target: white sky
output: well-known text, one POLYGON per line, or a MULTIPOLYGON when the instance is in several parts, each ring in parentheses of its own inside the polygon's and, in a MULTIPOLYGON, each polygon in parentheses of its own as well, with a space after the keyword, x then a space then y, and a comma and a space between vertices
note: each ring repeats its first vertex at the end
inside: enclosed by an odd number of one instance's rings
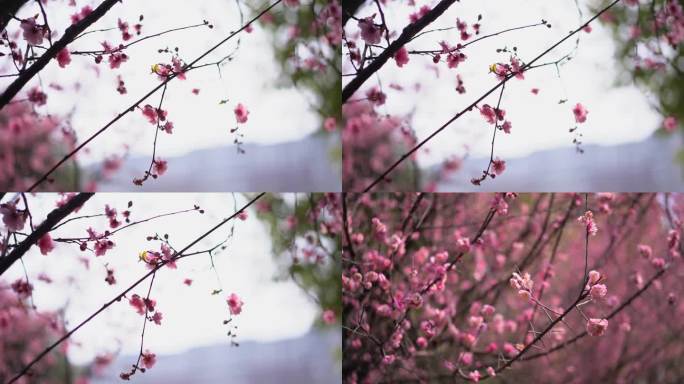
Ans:
MULTIPOLYGON (((615 45, 609 31, 598 22, 593 22, 591 34, 582 32, 579 52, 569 64, 561 67, 562 80, 558 78, 554 66, 549 66, 526 73, 523 81, 515 79, 508 82, 501 105, 513 126, 511 135, 497 134, 495 154, 504 159, 522 156, 545 149, 572 146, 573 135, 567 130, 575 125, 571 108, 579 101, 589 110, 587 122, 581 125, 584 143, 610 145, 643 140, 660 127, 661 118, 649 108, 646 96, 634 86, 614 86, 619 70, 614 55, 615 45), (531 95, 530 89, 537 87, 541 90, 538 96, 531 95), (567 103, 558 105, 559 99, 568 99, 567 103)), ((413 113, 411 125, 421 140, 497 83, 494 75, 488 73, 488 66, 496 62, 508 62, 509 55, 496 53, 497 48, 517 46, 519 55, 527 63, 579 25, 579 17, 574 0, 554 1, 540 0, 479 1, 463 0, 454 5, 427 29, 454 27, 457 17, 471 25, 479 13, 483 15, 481 35, 539 22, 543 18, 552 23, 553 29, 542 27, 511 32, 476 43, 463 50, 469 58, 456 69, 448 69, 445 63, 439 64, 439 78, 435 78, 431 57, 411 55, 409 63, 400 69, 392 59, 379 72, 383 87, 388 96, 386 104, 380 108, 380 112, 406 116, 413 113), (456 74, 461 74, 467 91, 463 96, 456 92, 456 74), (410 91, 399 92, 388 87, 392 83, 399 83, 410 91), (420 90, 413 92, 413 85, 421 84, 420 90)), ((426 146, 429 151, 418 158, 424 166, 436 163, 451 155, 464 153, 464 145, 468 145, 472 156, 489 156, 492 129, 475 109, 453 123, 426 146)), ((439 49, 438 42, 445 39, 453 46, 461 40, 456 30, 427 34, 408 44, 409 49, 439 49)), ((412 9, 403 5, 386 7, 385 16, 391 29, 399 32, 408 21, 408 14, 412 9)), ((542 59, 539 63, 556 60, 567 53, 575 45, 572 38, 542 59)), ((580 1, 585 21, 594 14, 586 7, 597 2, 580 1)), ((357 12, 357 17, 366 17, 378 11, 374 6, 357 12)), ((496 91, 484 102, 495 106, 498 96, 496 91)), ((347 23, 347 32, 357 31, 356 21, 347 23)), ((363 90, 378 83, 376 75, 365 84, 363 90)), ((437 2, 417 1, 416 9, 425 4, 433 5, 437 2)), ((344 73, 351 73, 348 65, 344 73)))
MULTIPOLYGON (((296 140, 317 131, 321 120, 309 107, 308 96, 297 90, 280 86, 278 82, 281 69, 274 59, 270 33, 255 23, 252 34, 241 33, 241 48, 232 63, 223 66, 221 78, 215 66, 192 71, 185 81, 174 80, 169 84, 163 108, 169 111, 169 119, 175 123, 174 133, 170 136, 161 132, 157 150, 161 157, 177 156, 198 149, 232 144, 234 136, 228 131, 236 126, 233 109, 239 101, 250 110, 249 122, 241 127, 244 142, 264 144, 296 140), (200 94, 196 96, 191 93, 192 88, 200 88, 200 94), (230 99, 227 105, 219 105, 219 100, 230 99)), ((65 92, 48 91, 48 104, 38 110, 46 113, 65 114, 73 112, 72 124, 83 140, 159 83, 157 76, 150 73, 152 64, 171 61, 169 56, 156 53, 158 48, 179 47, 182 58, 189 62, 223 39, 240 26, 237 8, 233 0, 213 0, 190 3, 182 0, 168 0, 163 2, 140 1, 118 4, 91 29, 116 27, 118 17, 134 25, 140 14, 144 15, 142 36, 174 28, 200 23, 205 19, 214 24, 214 30, 204 27, 172 33, 136 44, 127 50, 130 59, 117 70, 110 70, 106 63, 96 66, 102 71, 98 77, 92 58, 72 55, 72 63, 62 70, 54 61, 40 73, 45 86, 55 81, 67 88, 65 92), (122 74, 129 94, 121 96, 116 91, 116 74, 122 74)), ((107 154, 123 152, 123 146, 128 145, 133 155, 151 155, 154 127, 136 110, 122 119, 89 146, 91 154, 80 158, 82 162, 101 161, 107 154)), ((78 40, 68 48, 82 50, 101 49, 100 42, 107 40, 118 44, 121 40, 119 30, 109 32, 93 33, 78 40)), ((64 2, 49 2, 49 21, 63 31, 70 14, 75 12, 74 7, 66 7, 64 2)), ((215 61, 235 49, 236 37, 217 50, 202 63, 215 61)), ((157 107, 162 90, 145 102, 157 107)), ((261 9, 268 2, 256 0, 249 3, 261 9)), ((34 10, 28 7, 23 10, 22 17, 33 15, 34 10)), ((92 1, 78 1, 79 7, 86 4, 97 5, 92 1)), ((247 7, 243 7, 246 18, 253 16, 247 7)), ((273 12, 280 11, 277 5, 273 12)))
MULTIPOLYGON (((237 341, 269 341, 296 337, 308 332, 318 312, 316 305, 291 281, 275 282, 273 278, 277 270, 271 251, 271 242, 265 225, 256 218, 252 209, 248 221, 235 221, 235 235, 227 250, 215 257, 215 264, 224 289, 220 295, 210 295, 218 286, 207 255, 197 255, 179 261, 177 270, 163 268, 157 274, 152 295, 163 318, 161 326, 148 323, 145 340, 146 347, 158 354, 176 353, 197 346, 228 343, 227 328, 221 322, 228 317, 226 298, 233 291, 244 300, 243 313, 232 321, 239 327, 237 341), (182 284, 185 277, 193 279, 191 288, 182 284)), ((76 247, 59 243, 53 252, 44 257, 35 246, 23 258, 34 285, 34 300, 40 310, 59 309, 67 303, 66 317, 73 327, 148 271, 138 260, 138 252, 152 248, 144 238, 149 234, 168 233, 172 244, 180 249, 233 212, 233 198, 231 194, 96 194, 78 214, 83 215, 103 213, 105 203, 124 211, 128 201, 133 200, 133 219, 141 219, 161 213, 191 208, 195 202, 207 211, 204 215, 194 212, 160 219, 126 229, 113 237, 116 247, 100 258, 88 254, 92 267, 88 272, 77 258, 83 255, 76 247), (117 284, 110 287, 104 280, 106 275, 104 262, 114 268, 117 284), (35 278, 41 272, 47 272, 55 281, 49 285, 35 278), (67 283, 70 277, 75 278, 73 284, 67 283)), ((125 301, 114 305, 78 331, 72 340, 83 345, 70 347, 69 354, 75 364, 88 362, 98 353, 117 350, 119 344, 123 354, 134 354, 138 351, 143 318, 125 301)), ((102 233, 106 225, 104 217, 64 225, 53 233, 53 237, 85 236, 88 225, 102 233)), ((35 220, 39 221, 54 207, 55 195, 42 195, 29 201, 35 220)), ((204 250, 226 238, 230 227, 226 226, 190 250, 204 250)), ((7 283, 23 276, 22 266, 18 262, 2 277, 7 283)), ((131 292, 144 296, 149 285, 149 279, 131 292)), ((236 195, 238 208, 247 203, 243 195, 236 195)))

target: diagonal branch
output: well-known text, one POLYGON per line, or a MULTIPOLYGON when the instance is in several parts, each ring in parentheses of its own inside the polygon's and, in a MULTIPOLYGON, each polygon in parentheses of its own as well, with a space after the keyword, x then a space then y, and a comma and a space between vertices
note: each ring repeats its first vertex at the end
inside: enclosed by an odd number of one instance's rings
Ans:
POLYGON ((55 209, 47 215, 46 220, 41 224, 26 238, 20 243, 6 256, 0 259, 0 275, 7 271, 13 263, 20 259, 33 245, 37 243, 40 238, 47 233, 64 218, 80 207, 95 194, 91 193, 80 193, 72 198, 65 204, 61 207, 55 209))
POLYGON ((20 8, 28 2, 28 0, 0 0, 0 8, 2 11, 0 15, 0 32, 3 32, 9 22, 19 10, 20 8))
MULTIPOLYGON (((135 109, 138 105, 164 87, 179 74, 174 72, 158 85, 120 113, 73 150, 53 166, 31 186, 26 191, 31 192, 42 183, 47 180, 50 175, 55 171, 64 163, 72 157, 98 136, 105 131, 124 116, 135 109)), ((182 68, 181 73, 194 68, 193 66, 212 52, 250 26, 255 21, 265 14, 283 0, 277 0, 271 4, 237 30, 232 33, 208 50, 182 68)))
POLYGON ((54 57, 80 34, 86 29, 106 14, 115 4, 122 0, 105 0, 99 6, 83 19, 79 22, 68 27, 61 38, 45 51, 45 53, 15 79, 0 96, 0 110, 6 106, 28 82, 44 68, 54 57))
POLYGON ((357 72, 356 76, 343 88, 342 95, 342 103, 346 102, 360 87, 366 81, 376 72, 407 43, 417 34, 443 14, 452 4, 460 0, 441 0, 435 7, 419 20, 405 27, 399 37, 395 40, 379 55, 366 67, 357 72))
MULTIPOLYGON (((409 157, 452 123, 466 113, 470 111, 478 104, 503 85, 515 75, 509 73, 506 77, 465 108, 463 109, 434 131, 427 137, 403 155, 369 185, 363 192, 368 192, 375 186, 382 181, 398 166, 409 157)), ((588 25, 615 5, 621 0, 613 0, 612 2, 586 22, 548 48, 522 67, 518 73, 521 73, 529 69, 534 68, 533 64, 552 51, 557 47, 570 38, 581 31, 588 25)), ((374 61, 367 68, 371 67, 376 62, 374 61)))
POLYGON ((87 318, 57 340, 44 350, 32 360, 16 375, 9 381, 10 384, 15 382, 28 373, 32 366, 43 358, 55 348, 70 337, 77 331, 109 307, 120 300, 129 292, 148 278, 153 275, 161 268, 171 261, 175 261, 183 257, 183 253, 195 245, 225 224, 236 217, 239 213, 243 211, 253 204, 266 193, 262 192, 252 199, 239 210, 210 229, 179 251, 174 253, 171 258, 160 263, 139 279, 115 297, 106 303, 87 318))

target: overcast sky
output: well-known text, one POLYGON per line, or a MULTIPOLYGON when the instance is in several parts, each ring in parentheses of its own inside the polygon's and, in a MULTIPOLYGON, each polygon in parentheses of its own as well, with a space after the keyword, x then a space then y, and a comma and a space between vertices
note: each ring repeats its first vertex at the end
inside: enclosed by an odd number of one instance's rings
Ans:
MULTIPOLYGON (((171 136, 161 133, 157 154, 163 158, 182 154, 198 149, 232 144, 234 137, 228 131, 236 126, 232 108, 240 101, 250 110, 248 123, 241 127, 245 142, 266 144, 300 139, 319 128, 320 119, 309 107, 309 100, 312 96, 279 83, 280 67, 275 61, 269 33, 256 24, 251 34, 241 33, 241 46, 233 61, 222 68, 222 76, 214 66, 190 72, 186 81, 172 80, 167 91, 163 108, 169 111, 168 117, 176 126, 171 136), (193 88, 201 89, 199 95, 191 94, 193 88), (222 99, 230 99, 226 105, 218 105, 222 99)), ((91 29, 116 28, 118 17, 133 24, 144 14, 142 36, 174 28, 201 23, 206 19, 214 25, 213 30, 204 27, 172 33, 142 42, 127 49, 130 59, 117 70, 110 70, 107 64, 95 66, 91 57, 73 55, 71 64, 62 69, 53 61, 39 75, 48 93, 48 104, 38 111, 64 115, 73 112, 71 121, 81 139, 89 136, 159 83, 156 75, 151 74, 152 64, 171 62, 168 54, 158 54, 157 49, 178 47, 182 58, 188 63, 241 26, 235 1, 209 0, 189 3, 183 0, 167 0, 162 3, 142 1, 118 4, 91 29), (118 74, 125 80, 128 94, 121 96, 116 91, 118 74), (60 93, 46 87, 54 81, 67 89, 60 93)), ((154 127, 136 110, 118 122, 105 134, 88 146, 90 155, 81 155, 81 162, 101 161, 104 155, 123 152, 124 145, 129 146, 131 154, 151 156, 154 127)), ((113 31, 88 34, 68 47, 72 50, 101 50, 100 42, 107 41, 118 44, 121 40, 120 31, 113 31)), ((48 6, 50 22, 61 32, 76 8, 64 6, 65 2, 50 2, 48 6)), ((236 37, 206 58, 202 63, 213 62, 236 49, 236 37)), ((144 102, 157 106, 160 98, 159 92, 144 102)), ((28 18, 36 12, 27 6, 19 16, 28 18)), ((268 2, 259 0, 249 2, 256 7, 263 8, 268 2)), ((79 6, 89 4, 96 6, 98 2, 78 1, 79 6)), ((244 4, 245 17, 254 16, 244 4)), ((39 84, 37 78, 30 85, 39 84)), ((278 5, 273 12, 281 10, 278 5)))
MULTIPOLYGON (((222 321, 228 317, 227 295, 233 291, 244 299, 243 313, 233 321, 239 328, 237 341, 269 341, 296 337, 308 332, 319 311, 304 292, 289 281, 275 282, 273 278, 277 271, 272 255, 270 238, 266 228, 251 210, 249 220, 235 222, 235 235, 227 251, 215 256, 215 264, 224 292, 217 296, 210 293, 219 287, 207 255, 195 256, 179 261, 177 270, 162 268, 157 275, 152 295, 163 315, 162 325, 148 324, 145 340, 145 346, 155 353, 165 354, 179 352, 196 346, 229 343, 222 321), (185 277, 194 280, 189 288, 183 284, 185 277)), ((66 304, 66 318, 73 327, 148 271, 138 260, 138 252, 151 248, 145 239, 147 235, 168 233, 172 244, 180 249, 233 212, 234 201, 232 194, 96 194, 78 214, 83 215, 103 213, 104 205, 110 204, 121 212, 129 200, 133 201, 133 219, 146 218, 157 214, 190 208, 197 204, 207 211, 204 215, 194 212, 160 219, 124 230, 113 237, 116 247, 101 258, 81 253, 76 246, 61 244, 45 257, 34 246, 23 259, 35 288, 34 298, 39 310, 59 309, 66 304), (114 268, 117 284, 110 287, 105 281, 105 262, 114 268), (47 272, 55 281, 49 285, 35 279, 40 272, 47 272), (91 262, 91 269, 87 271, 77 257, 85 255, 91 262)), ((125 354, 137 354, 143 318, 125 301, 114 305, 76 333, 71 341, 83 344, 70 346, 69 354, 75 364, 87 362, 98 353, 120 351, 125 354)), ((53 237, 85 236, 88 225, 101 232, 106 228, 105 218, 97 218, 65 225, 54 232, 53 237)), ((54 207, 55 195, 42 195, 30 200, 34 220, 39 221, 54 207)), ((206 249, 225 239, 230 227, 226 226, 190 250, 206 249)), ((2 278, 9 283, 24 275, 18 262, 2 278)), ((131 292, 144 295, 149 284, 143 283, 131 292)), ((235 195, 239 208, 247 201, 242 195, 235 195)))
MULTIPOLYGON (((560 79, 553 65, 525 73, 526 81, 512 80, 507 83, 502 106, 513 126, 511 135, 497 135, 495 154, 504 159, 526 155, 540 150, 571 146, 573 137, 567 130, 575 125, 571 107, 580 101, 589 111, 587 122, 580 126, 584 142, 608 145, 639 141, 651 135, 661 124, 661 118, 649 106, 647 97, 633 85, 616 86, 618 64, 614 57, 615 44, 608 30, 598 22, 593 22, 591 33, 580 32, 581 41, 578 53, 570 63, 561 67, 560 79), (535 96, 529 91, 533 88, 540 88, 539 96, 535 96), (559 104, 559 99, 568 99, 567 103, 559 104)), ((392 59, 378 73, 387 96, 387 104, 379 108, 380 112, 406 116, 412 114, 411 124, 419 139, 423 139, 498 82, 488 71, 489 65, 496 62, 508 62, 509 54, 496 53, 496 49, 516 46, 522 61, 529 61, 582 23, 574 0, 555 1, 537 0, 484 1, 464 0, 456 3, 427 29, 455 27, 457 17, 471 25, 479 13, 483 15, 481 35, 539 22, 542 18, 551 23, 552 28, 541 27, 511 32, 476 43, 463 50, 468 59, 456 69, 449 69, 444 62, 438 66, 439 77, 435 77, 431 57, 411 55, 409 63, 400 69, 392 59), (455 90, 457 73, 463 77, 467 93, 460 96, 455 90), (396 82, 410 91, 398 92, 388 86, 396 82)), ((468 145, 472 156, 489 156, 492 129, 476 110, 459 119, 428 144, 420 160, 423 165, 434 164, 451 155, 465 153, 464 146, 468 145)), ((460 41, 457 30, 426 34, 407 45, 409 49, 439 49, 438 42, 446 39, 452 46, 460 41)), ((413 9, 403 5, 386 7, 385 16, 391 30, 399 31, 408 21, 408 13, 413 9)), ((553 61, 569 52, 575 44, 572 38, 539 62, 553 61)), ((579 0, 583 23, 594 14, 587 6, 598 3, 579 0)), ((378 11, 373 5, 357 12, 358 17, 366 17, 378 11)), ((483 102, 496 106, 497 91, 483 102)), ((357 31, 356 21, 347 24, 347 32, 357 31)), ((376 76, 367 82, 365 88, 378 83, 376 76)), ((417 2, 416 9, 422 5, 437 2, 417 2)))

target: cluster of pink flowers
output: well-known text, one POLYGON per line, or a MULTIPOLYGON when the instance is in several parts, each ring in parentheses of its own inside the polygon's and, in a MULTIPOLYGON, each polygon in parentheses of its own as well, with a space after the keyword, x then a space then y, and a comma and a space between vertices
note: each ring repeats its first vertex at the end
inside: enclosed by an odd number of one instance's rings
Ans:
POLYGON ((509 281, 511 286, 518 291, 518 296, 527 301, 531 298, 533 289, 534 283, 531 278, 529 273, 524 273, 522 276, 516 272, 514 272, 513 275, 509 281))
POLYGON ((36 45, 40 45, 42 44, 48 30, 44 25, 39 25, 36 20, 37 16, 25 19, 20 22, 20 26, 23 31, 23 37, 29 44, 36 45))
POLYGON ((358 22, 358 26, 361 32, 361 38, 368 44, 376 44, 380 43, 383 32, 382 26, 374 23, 374 15, 368 17, 360 19, 358 22))
MULTIPOLYGON (((516 371, 533 382, 590 381, 591 377, 613 371, 614 359, 595 359, 615 352, 617 342, 629 351, 639 352, 641 342, 664 347, 668 361, 676 359, 678 348, 667 346, 668 327, 654 313, 667 309, 684 315, 684 306, 677 301, 677 290, 683 287, 674 274, 658 279, 675 261, 680 272, 679 235, 684 204, 683 196, 670 197, 671 208, 660 207, 653 195, 621 194, 589 194, 590 215, 584 211, 584 195, 562 194, 549 195, 529 194, 514 195, 464 194, 445 195, 385 194, 363 194, 355 198, 348 219, 348 236, 343 236, 343 312, 345 363, 344 383, 414 380, 429 382, 444 380, 481 381, 492 376, 516 377, 516 371), (577 289, 583 278, 585 239, 593 231, 588 248, 586 286, 579 297, 577 289), (660 269, 651 260, 660 252, 665 263, 660 269), (676 230, 662 228, 670 215, 676 230), (573 225, 573 219, 582 213, 582 226, 573 225), (502 368, 510 360, 517 371, 502 368), (627 335, 640 343, 623 343, 627 335), (590 364, 591 372, 579 369, 590 364)), ((633 369, 658 369, 659 361, 625 361, 629 367, 619 378, 633 377, 633 369)))
POLYGON ((17 209, 16 202, 12 201, 11 202, 0 204, 0 215, 2 215, 2 221, 7 230, 15 232, 20 231, 24 228, 28 214, 26 210, 17 209))
POLYGON ((586 211, 582 216, 578 217, 577 221, 585 225, 586 226, 586 230, 589 235, 594 236, 596 235, 598 231, 598 227, 594 219, 594 216, 592 211, 586 211))
MULTIPOLYGON (((8 381, 8 376, 16 372, 17 368, 26 364, 27 357, 32 357, 40 353, 47 344, 64 332, 59 314, 54 312, 40 311, 33 309, 31 305, 23 300, 18 300, 13 295, 11 290, 0 289, 0 345, 2 345, 0 364, 0 371, 8 381)), ((63 356, 66 349, 61 349, 54 352, 53 358, 41 360, 32 368, 37 372, 47 372, 60 366, 61 362, 60 356, 63 356)), ((25 282, 15 283, 10 286, 16 292, 15 287, 20 288, 23 292, 32 287, 25 282)), ((22 298, 27 297, 22 294, 22 298)))
MULTIPOLYGON (((28 103, 11 103, 3 108, 0 112, 0 174, 0 190, 25 190, 39 176, 52 166, 63 151, 72 149, 74 144, 74 138, 65 123, 55 115, 42 116, 28 103)), ((47 100, 47 95, 36 87, 30 89, 27 96, 30 102, 37 106, 44 105, 47 100)), ((56 182, 40 187, 47 190, 63 188, 63 182, 61 177, 56 177, 56 182)))

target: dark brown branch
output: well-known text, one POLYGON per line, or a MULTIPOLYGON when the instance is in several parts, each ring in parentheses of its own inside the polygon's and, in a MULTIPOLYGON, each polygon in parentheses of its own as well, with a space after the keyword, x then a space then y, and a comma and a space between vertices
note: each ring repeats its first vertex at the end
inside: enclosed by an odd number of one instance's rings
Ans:
POLYGON ((0 9, 2 10, 0 16, 0 32, 3 32, 9 22, 19 10, 20 8, 28 2, 28 0, 0 0, 0 9))
POLYGON ((13 249, 7 256, 0 259, 0 275, 7 271, 13 263, 20 259, 33 245, 37 243, 40 238, 47 233, 64 218, 80 207, 95 194, 91 193, 81 193, 70 199, 64 206, 55 209, 47 215, 46 220, 42 223, 26 238, 13 249))
POLYGON ((342 95, 342 103, 346 102, 361 86, 367 80, 376 72, 407 43, 417 34, 443 14, 450 6, 458 0, 441 0, 435 7, 419 20, 405 27, 399 37, 395 40, 379 55, 367 66, 359 71, 353 79, 343 88, 342 95))
MULTIPOLYGON (((648 281, 644 286, 633 294, 618 307, 609 314, 606 318, 607 320, 611 319, 623 310, 642 294, 659 278, 666 272, 666 268, 662 269, 652 277, 648 281)), ((589 334, 585 331, 576 336, 546 351, 537 353, 529 356, 524 359, 526 361, 532 360, 538 358, 548 355, 569 345, 574 343, 589 334)))
POLYGON ((365 0, 342 0, 343 14, 343 25, 346 25, 347 21, 352 18, 356 12, 363 4, 365 0))
POLYGON ((0 110, 6 106, 30 80, 42 70, 51 60, 57 56, 58 52, 62 50, 87 28, 106 14, 119 0, 105 0, 91 13, 84 18, 79 22, 68 27, 61 38, 45 51, 45 53, 15 79, 0 96, 0 110))

